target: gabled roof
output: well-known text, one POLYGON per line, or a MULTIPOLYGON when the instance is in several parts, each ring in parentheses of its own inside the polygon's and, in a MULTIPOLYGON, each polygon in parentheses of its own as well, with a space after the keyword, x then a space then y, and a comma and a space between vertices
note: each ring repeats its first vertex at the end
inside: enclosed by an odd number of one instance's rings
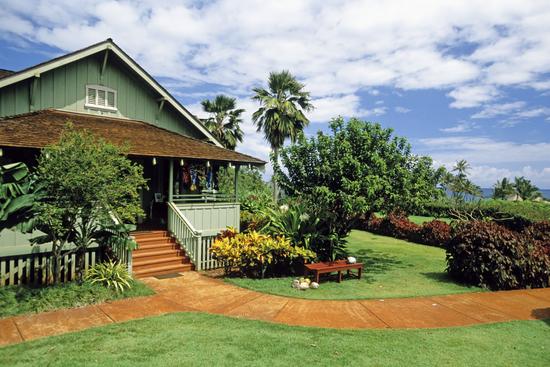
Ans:
POLYGON ((107 50, 114 53, 144 81, 153 89, 158 93, 180 113, 184 116, 206 136, 211 141, 219 147, 224 147, 198 119, 186 109, 162 86, 149 74, 116 44, 110 38, 106 40, 82 49, 62 56, 10 74, 0 78, 0 88, 27 79, 45 72, 98 53, 107 50))
POLYGON ((15 72, 10 70, 2 69, 0 69, 0 79, 1 79, 10 75, 14 74, 15 72))
POLYGON ((69 120, 77 129, 84 129, 117 145, 129 145, 129 155, 140 156, 197 159, 239 163, 263 166, 266 162, 251 156, 216 146, 210 143, 184 136, 141 121, 70 112, 48 109, 0 119, 0 146, 9 147, 34 148, 39 149, 57 142, 64 128, 69 120))

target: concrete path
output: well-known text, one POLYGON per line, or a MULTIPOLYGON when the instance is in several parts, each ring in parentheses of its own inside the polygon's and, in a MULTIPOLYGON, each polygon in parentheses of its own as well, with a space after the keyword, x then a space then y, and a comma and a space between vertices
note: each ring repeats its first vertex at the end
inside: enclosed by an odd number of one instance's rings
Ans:
POLYGON ((0 346, 89 328, 118 322, 176 312, 198 311, 256 320, 261 320, 283 324, 335 328, 380 329, 385 328, 432 328, 451 327, 516 320, 525 320, 550 318, 550 288, 544 289, 475 293, 443 296, 391 299, 342 301, 308 300, 269 295, 241 288, 192 272, 187 272, 181 277, 161 280, 154 278, 142 279, 158 293, 152 296, 128 299, 79 308, 0 319, 0 346))

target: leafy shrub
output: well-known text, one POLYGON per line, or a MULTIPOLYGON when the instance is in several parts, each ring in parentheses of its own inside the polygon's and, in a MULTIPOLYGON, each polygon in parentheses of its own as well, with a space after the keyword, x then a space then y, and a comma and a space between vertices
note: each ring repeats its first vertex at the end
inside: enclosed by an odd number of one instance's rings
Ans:
POLYGON ((524 230, 524 234, 530 242, 531 241, 535 245, 540 247, 547 255, 550 255, 550 221, 542 221, 533 224, 529 226, 524 230))
POLYGON ((267 224, 268 218, 265 217, 265 212, 262 211, 254 212, 243 210, 242 209, 240 217, 240 227, 242 232, 247 231, 258 231, 267 224))
POLYGON ((283 236, 291 241, 292 245, 306 247, 308 250, 314 242, 319 239, 319 233, 318 229, 320 220, 314 216, 310 215, 307 207, 301 203, 292 203, 288 205, 283 205, 276 209, 268 208, 262 212, 265 219, 265 223, 260 232, 273 236, 283 236))
POLYGON ((447 271, 457 279, 472 284, 496 290, 532 287, 548 287, 550 271, 550 260, 540 247, 531 244, 524 235, 512 231, 493 222, 472 221, 459 224, 453 237, 447 245, 447 271))
POLYGON ((303 264, 304 261, 315 257, 315 253, 300 246, 292 246, 290 240, 282 236, 276 237, 265 235, 254 231, 247 233, 239 233, 232 236, 225 236, 216 240, 211 247, 211 251, 215 259, 223 262, 226 274, 230 273, 234 267, 242 274, 254 277, 265 277, 267 273, 272 275, 290 272, 297 264, 303 264))
POLYGON ((427 245, 441 247, 445 247, 445 245, 451 238, 451 226, 443 221, 438 220, 434 220, 429 222, 425 222, 417 233, 416 238, 410 239, 417 242, 427 245))
POLYGON ((126 265, 118 262, 114 262, 110 260, 110 261, 99 263, 90 268, 86 273, 84 279, 93 284, 99 283, 108 288, 110 288, 120 292, 131 287, 132 278, 127 269, 126 265))
POLYGON ((379 221, 371 219, 370 224, 372 226, 374 223, 374 228, 370 226, 370 230, 375 233, 396 238, 414 241, 418 236, 418 232, 420 231, 420 226, 410 221, 404 213, 395 211, 390 213, 379 221))

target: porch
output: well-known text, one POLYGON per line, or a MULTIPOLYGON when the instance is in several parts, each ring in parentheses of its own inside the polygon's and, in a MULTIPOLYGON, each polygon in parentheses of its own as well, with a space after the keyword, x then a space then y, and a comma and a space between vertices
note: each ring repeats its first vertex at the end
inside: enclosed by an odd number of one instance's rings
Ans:
MULTIPOLYGON (((237 201, 238 172, 242 165, 261 167, 267 162, 224 148, 209 142, 175 133, 142 121, 76 113, 56 110, 43 110, 0 120, 0 164, 15 162, 25 162, 31 169, 36 166, 36 159, 42 148, 57 142, 68 121, 72 122, 75 127, 84 129, 114 144, 128 146, 128 157, 143 166, 145 176, 148 180, 148 189, 141 191, 141 205, 145 214, 138 222, 138 231, 163 230, 176 242, 182 259, 187 257, 197 270, 209 269, 217 265, 210 257, 208 250, 217 233, 227 226, 239 227, 240 206, 237 201), (221 193, 217 184, 217 174, 221 167, 235 167, 234 192, 230 195, 221 193)), ((48 245, 30 246, 29 238, 34 235, 25 235, 9 229, 0 233, 0 286, 33 282, 46 278, 50 253, 48 245), (45 274, 36 277, 32 274, 45 274)), ((157 265, 168 259, 166 253, 144 260, 157 265)), ((65 261, 69 281, 75 265, 74 260, 70 256, 65 261)), ((139 265, 139 261, 133 261, 131 254, 121 256, 131 269, 139 265)), ((92 253, 86 265, 92 266, 96 258, 101 261, 100 251, 92 253)), ((89 250, 98 251, 97 247, 89 250)))
POLYGON ((133 272, 138 277, 143 277, 167 274, 192 270, 207 270, 222 266, 210 255, 210 248, 216 237, 226 227, 240 228, 240 205, 238 201, 238 181, 240 165, 235 163, 174 159, 153 159, 139 162, 144 166, 145 177, 150 180, 149 189, 142 192, 142 207, 146 215, 140 219, 137 230, 133 234, 139 246, 133 253, 133 272), (220 191, 217 178, 220 168, 234 167, 232 193, 225 193, 220 191))

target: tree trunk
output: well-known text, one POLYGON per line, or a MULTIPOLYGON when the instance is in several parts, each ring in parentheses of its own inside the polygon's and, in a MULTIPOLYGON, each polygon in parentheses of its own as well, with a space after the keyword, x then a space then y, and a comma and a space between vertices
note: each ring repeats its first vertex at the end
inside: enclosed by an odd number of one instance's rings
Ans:
MULTIPOLYGON (((276 205, 278 202, 278 186, 274 176, 272 177, 273 193, 273 200, 276 205)), ((279 148, 275 148, 273 149, 274 161, 278 163, 279 152, 279 148)))
POLYGON ((60 250, 62 246, 54 241, 52 244, 52 250, 53 270, 52 268, 53 276, 53 280, 52 282, 54 285, 59 283, 60 279, 61 271, 61 255, 60 250))

